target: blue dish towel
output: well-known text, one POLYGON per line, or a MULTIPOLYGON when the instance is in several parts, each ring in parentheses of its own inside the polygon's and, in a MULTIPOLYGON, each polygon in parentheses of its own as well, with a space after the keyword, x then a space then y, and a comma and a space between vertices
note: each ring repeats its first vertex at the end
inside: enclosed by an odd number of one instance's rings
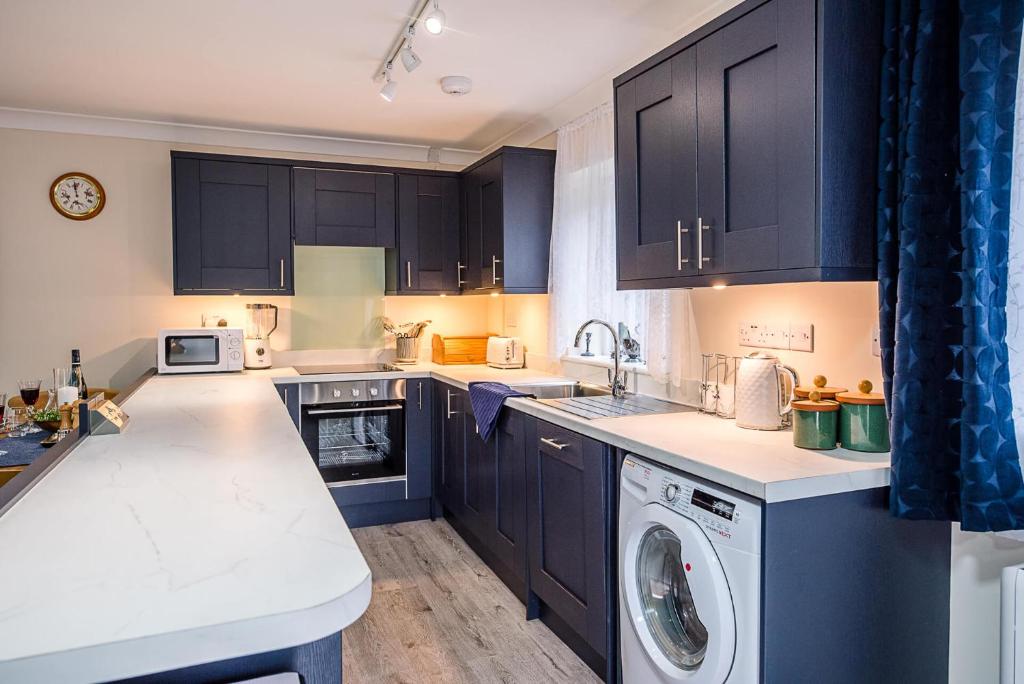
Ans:
POLYGON ((496 426, 501 409, 506 399, 512 397, 524 397, 533 395, 513 389, 506 384, 494 382, 471 382, 468 386, 471 405, 475 416, 479 433, 485 442, 489 439, 496 426))

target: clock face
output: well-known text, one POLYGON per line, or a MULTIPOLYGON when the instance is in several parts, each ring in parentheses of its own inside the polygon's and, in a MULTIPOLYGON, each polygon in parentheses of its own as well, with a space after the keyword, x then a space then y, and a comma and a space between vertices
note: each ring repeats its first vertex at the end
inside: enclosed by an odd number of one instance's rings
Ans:
POLYGON ((51 188, 51 202, 57 211, 68 218, 79 220, 89 219, 98 214, 103 207, 105 200, 103 188, 97 180, 87 174, 75 172, 62 175, 55 180, 51 188))

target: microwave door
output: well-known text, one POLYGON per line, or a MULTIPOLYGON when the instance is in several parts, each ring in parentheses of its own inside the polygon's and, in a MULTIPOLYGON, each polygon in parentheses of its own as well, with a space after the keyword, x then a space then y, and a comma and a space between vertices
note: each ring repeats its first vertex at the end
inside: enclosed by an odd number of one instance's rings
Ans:
POLYGON ((221 357, 220 338, 215 335, 181 335, 179 336, 166 336, 165 341, 164 358, 167 366, 174 367, 190 366, 195 367, 219 367, 221 357))

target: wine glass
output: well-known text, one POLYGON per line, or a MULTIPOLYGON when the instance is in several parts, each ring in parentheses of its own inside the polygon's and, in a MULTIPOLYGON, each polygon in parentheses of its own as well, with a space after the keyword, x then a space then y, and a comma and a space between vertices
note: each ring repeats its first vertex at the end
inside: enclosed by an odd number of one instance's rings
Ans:
POLYGON ((19 388, 21 398, 25 405, 29 421, 28 428, 26 433, 33 433, 43 431, 31 422, 34 415, 34 406, 39 399, 41 383, 41 380, 19 380, 19 388))

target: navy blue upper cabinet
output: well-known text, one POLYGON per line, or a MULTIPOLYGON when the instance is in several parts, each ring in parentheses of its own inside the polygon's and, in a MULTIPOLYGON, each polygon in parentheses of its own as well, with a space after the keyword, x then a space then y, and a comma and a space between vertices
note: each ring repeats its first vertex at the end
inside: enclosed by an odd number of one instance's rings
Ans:
POLYGON ((697 273, 696 238, 697 192, 696 163, 697 128, 695 50, 691 47, 625 83, 616 90, 617 142, 617 179, 631 178, 634 182, 619 182, 616 201, 619 279, 666 278, 697 273))
POLYGON ((371 247, 396 247, 395 217, 395 175, 390 173, 319 168, 295 167, 293 171, 294 199, 295 244, 302 245, 371 247))
POLYGON ((424 175, 404 173, 398 175, 398 234, 397 249, 386 249, 385 274, 386 292, 390 294, 416 294, 459 293, 460 223, 460 200, 458 175, 424 175))
POLYGON ((462 173, 464 222, 463 255, 457 270, 462 273, 461 286, 464 293, 499 291, 510 293, 547 293, 548 268, 552 215, 555 153, 551 150, 529 148, 503 147, 468 168, 462 173))
POLYGON ((290 168, 283 165, 216 160, 186 153, 172 152, 173 186, 174 294, 223 294, 227 292, 245 292, 253 294, 293 294, 292 263, 290 168))
POLYGON ((874 280, 874 221, 878 75, 880 60, 881 1, 877 0, 748 0, 615 80, 617 233, 619 288, 628 289, 829 280, 874 280))

